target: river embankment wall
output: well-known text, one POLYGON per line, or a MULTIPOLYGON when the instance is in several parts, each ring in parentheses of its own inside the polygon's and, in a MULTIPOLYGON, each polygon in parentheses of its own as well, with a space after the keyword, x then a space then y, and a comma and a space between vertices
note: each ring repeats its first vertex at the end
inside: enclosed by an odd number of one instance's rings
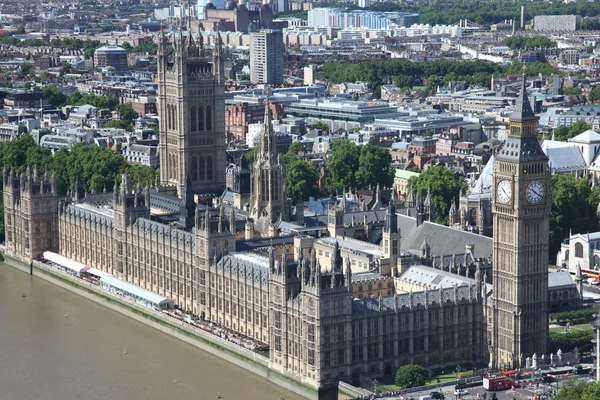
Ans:
MULTIPOLYGON (((35 276, 61 287, 167 334, 241 367, 307 399, 319 399, 319 391, 317 387, 299 377, 274 369, 270 365, 270 360, 262 355, 204 331, 170 316, 139 304, 133 303, 117 295, 104 291, 99 287, 78 278, 54 269, 38 261, 31 261, 10 253, 0 247, 5 263, 26 273, 31 273, 35 276)), ((347 385, 340 385, 338 394, 338 398, 353 398, 365 393, 360 389, 347 385)))

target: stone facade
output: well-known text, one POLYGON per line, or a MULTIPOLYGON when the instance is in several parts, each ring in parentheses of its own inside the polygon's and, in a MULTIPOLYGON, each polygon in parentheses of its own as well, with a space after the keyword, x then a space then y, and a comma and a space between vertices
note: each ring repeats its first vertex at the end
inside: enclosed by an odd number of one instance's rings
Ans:
POLYGON ((160 127, 160 140, 159 144, 161 185, 174 187, 178 195, 181 195, 187 176, 191 177, 194 193, 221 193, 225 187, 225 170, 226 164, 225 145, 225 135, 224 70, 221 41, 217 40, 213 54, 213 62, 209 63, 204 51, 202 38, 199 34, 197 43, 189 29, 190 35, 184 39, 179 31, 174 41, 175 53, 173 59, 169 55, 166 39, 162 36, 157 53, 160 127))

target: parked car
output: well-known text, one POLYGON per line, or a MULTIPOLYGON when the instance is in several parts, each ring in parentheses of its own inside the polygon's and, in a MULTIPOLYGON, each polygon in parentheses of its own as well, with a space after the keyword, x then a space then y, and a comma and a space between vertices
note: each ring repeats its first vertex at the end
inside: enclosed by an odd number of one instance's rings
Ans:
POLYGON ((469 394, 470 393, 466 390, 462 389, 457 389, 454 391, 454 395, 457 396, 465 396, 469 394))
POLYGON ((445 398, 445 396, 440 392, 435 391, 430 393, 431 398, 440 400, 444 400, 445 398))

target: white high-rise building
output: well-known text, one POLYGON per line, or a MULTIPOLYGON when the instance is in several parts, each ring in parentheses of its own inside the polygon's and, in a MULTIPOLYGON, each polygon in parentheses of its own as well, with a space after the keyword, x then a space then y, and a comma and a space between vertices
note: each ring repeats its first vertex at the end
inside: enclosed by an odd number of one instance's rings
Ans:
POLYGON ((283 41, 283 36, 281 30, 272 30, 262 30, 251 34, 250 47, 250 57, 251 79, 252 82, 263 84, 280 85, 283 83, 283 67, 285 51, 283 41))
POLYGON ((362 8, 366 8, 370 7, 370 0, 358 0, 358 7, 362 8))

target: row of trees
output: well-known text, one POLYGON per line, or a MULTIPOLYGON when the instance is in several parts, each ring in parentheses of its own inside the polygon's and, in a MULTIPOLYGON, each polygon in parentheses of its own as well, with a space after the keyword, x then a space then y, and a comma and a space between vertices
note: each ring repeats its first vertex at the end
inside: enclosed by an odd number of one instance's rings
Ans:
MULTIPOLYGON (((144 186, 154 184, 158 171, 146 166, 128 164, 124 157, 106 148, 77 144, 69 151, 64 147, 52 155, 49 149, 35 144, 30 135, 24 135, 19 138, 9 142, 0 142, 0 169, 9 169, 18 174, 24 171, 28 167, 33 168, 37 167, 40 175, 47 171, 50 176, 53 172, 57 180, 58 195, 66 195, 68 191, 73 189, 73 183, 76 176, 80 176, 86 190, 90 192, 100 192, 106 189, 110 191, 116 182, 120 182, 120 175, 126 172, 130 174, 133 182, 139 182, 144 186)), ((0 240, 4 240, 4 216, 2 191, 0 189, 0 240)))
POLYGON ((587 382, 583 380, 574 381, 573 379, 570 379, 563 384, 560 390, 554 398, 556 400, 595 400, 600 399, 600 382, 587 382))
POLYGON ((553 48, 557 46, 556 42, 551 40, 545 36, 535 36, 531 37, 525 36, 512 36, 504 39, 504 43, 508 46, 513 50, 527 49, 542 48, 553 48))
POLYGON ((530 63, 515 63, 505 66, 480 60, 474 61, 458 61, 440 60, 424 63, 416 63, 403 59, 365 61, 357 63, 327 63, 323 65, 325 76, 332 84, 347 82, 366 81, 373 87, 376 94, 381 85, 393 83, 402 88, 411 88, 418 82, 425 83, 425 91, 432 92, 439 86, 443 86, 453 81, 463 81, 470 85, 489 86, 492 75, 520 74, 525 65, 530 76, 540 74, 546 75, 556 72, 549 64, 540 62, 530 63))
POLYGON ((44 96, 54 108, 70 105, 77 106, 88 104, 98 108, 114 111, 119 104, 118 98, 114 96, 100 96, 89 93, 87 94, 82 94, 79 92, 75 92, 71 95, 67 96, 57 88, 53 86, 47 86, 43 88, 44 96))
POLYGON ((585 309, 581 310, 555 313, 549 315, 550 322, 565 326, 568 322, 572 325, 590 323, 594 320, 594 316, 600 311, 596 309, 585 309))

